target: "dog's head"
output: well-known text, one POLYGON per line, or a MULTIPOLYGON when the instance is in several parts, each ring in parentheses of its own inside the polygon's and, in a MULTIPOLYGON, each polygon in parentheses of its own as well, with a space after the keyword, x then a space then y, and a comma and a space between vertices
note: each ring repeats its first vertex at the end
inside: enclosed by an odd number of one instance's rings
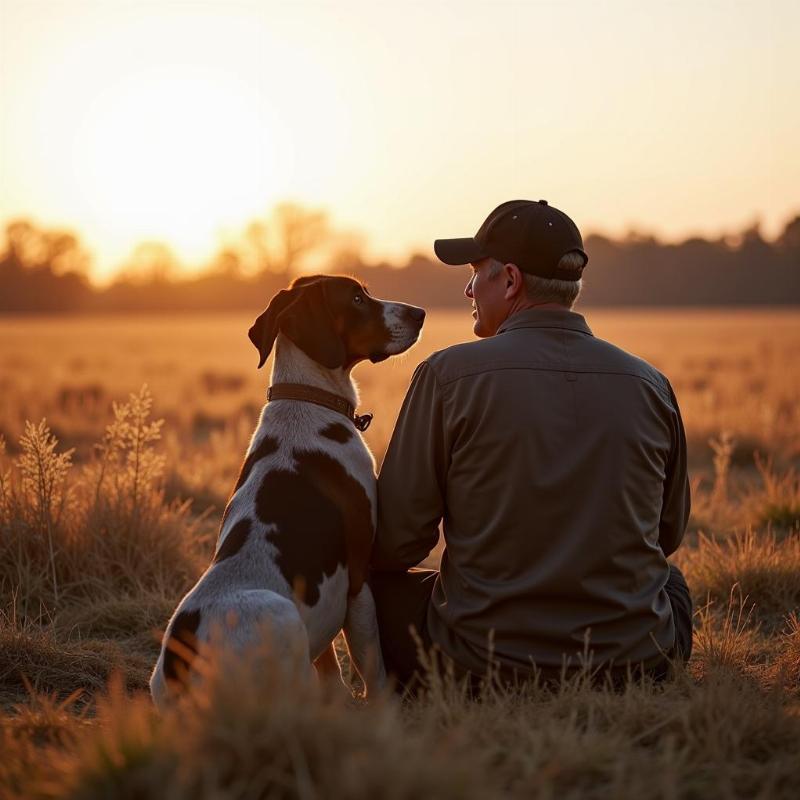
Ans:
POLYGON ((424 309, 406 304, 379 300, 371 296, 364 285, 352 278, 332 275, 319 275, 296 279, 289 289, 278 292, 249 330, 249 337, 260 354, 259 369, 263 366, 271 351, 278 333, 282 333, 313 360, 328 369, 350 368, 360 361, 368 359, 374 363, 406 350, 417 340, 425 317, 424 309))

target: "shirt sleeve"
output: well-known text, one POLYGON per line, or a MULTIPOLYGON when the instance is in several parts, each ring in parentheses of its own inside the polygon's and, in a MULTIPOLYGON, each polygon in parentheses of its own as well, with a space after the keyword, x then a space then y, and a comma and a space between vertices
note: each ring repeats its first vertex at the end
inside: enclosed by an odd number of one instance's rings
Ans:
POLYGON ((425 361, 416 368, 399 414, 378 478, 378 520, 372 560, 373 567, 385 570, 404 570, 419 564, 435 547, 439 537, 439 524, 443 514, 447 458, 445 442, 442 395, 433 368, 425 361))
POLYGON ((667 467, 661 516, 659 527, 659 543, 665 555, 670 556, 679 546, 683 538, 690 514, 691 503, 687 464, 687 449, 685 432, 677 400, 671 386, 669 390, 673 413, 673 427, 670 457, 667 467))

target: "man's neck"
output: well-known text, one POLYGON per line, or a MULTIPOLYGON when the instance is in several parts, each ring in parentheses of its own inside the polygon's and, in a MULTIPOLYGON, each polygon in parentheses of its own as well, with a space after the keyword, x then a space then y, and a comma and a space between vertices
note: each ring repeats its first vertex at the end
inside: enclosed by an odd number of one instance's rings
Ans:
POLYGON ((531 308, 549 309, 564 310, 572 310, 563 304, 551 302, 546 303, 531 303, 518 310, 527 310, 531 308))
POLYGON ((516 314, 525 311, 534 309, 539 310, 549 310, 570 311, 570 308, 561 304, 552 302, 540 303, 525 300, 515 304, 511 308, 505 320, 507 320, 516 314))

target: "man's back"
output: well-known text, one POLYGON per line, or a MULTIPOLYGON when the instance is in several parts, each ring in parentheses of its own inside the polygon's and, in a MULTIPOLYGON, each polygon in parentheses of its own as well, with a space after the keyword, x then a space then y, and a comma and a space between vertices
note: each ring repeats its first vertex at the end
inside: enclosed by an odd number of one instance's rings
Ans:
POLYGON ((492 633, 494 656, 507 667, 559 669, 564 658, 579 660, 587 635, 595 663, 654 662, 673 645, 675 635, 669 601, 663 589, 669 575, 666 558, 679 544, 689 512, 684 433, 677 406, 667 379, 645 362, 593 336, 581 315, 570 311, 530 309, 511 316, 495 336, 437 352, 417 369, 380 475, 376 564, 402 569, 420 562, 436 542, 439 517, 443 518, 446 549, 428 610, 429 636, 464 668, 480 672, 485 666, 492 633))

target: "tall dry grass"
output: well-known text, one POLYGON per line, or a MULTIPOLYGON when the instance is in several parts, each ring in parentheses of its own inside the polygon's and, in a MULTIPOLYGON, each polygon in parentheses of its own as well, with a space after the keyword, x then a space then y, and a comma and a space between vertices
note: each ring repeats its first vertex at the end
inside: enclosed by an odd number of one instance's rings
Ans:
MULTIPOLYGON (((113 405, 113 416, 91 460, 77 466, 71 463, 71 450, 61 451, 45 420, 25 426, 16 459, 0 459, 0 685, 0 698, 15 697, 28 681, 35 689, 64 692, 83 687, 96 691, 116 668, 123 670, 133 686, 144 687, 155 644, 154 631, 163 624, 177 597, 191 584, 202 564, 196 537, 197 521, 190 513, 190 501, 166 501, 163 485, 164 455, 156 450, 162 422, 150 420, 152 399, 146 387, 123 403, 113 405)), ((0 456, 5 456, 5 443, 0 439, 0 456)))
MULTIPOLYGON (((619 691, 597 685, 588 672, 558 686, 530 682, 511 689, 490 683, 475 697, 445 673, 432 672, 421 696, 403 701, 388 693, 363 706, 324 686, 302 684, 278 669, 209 668, 207 685, 163 716, 156 715, 144 690, 157 653, 158 636, 175 604, 211 558, 221 506, 232 485, 261 402, 266 376, 254 370, 248 344, 239 351, 232 319, 155 321, 144 330, 132 323, 60 322, 21 323, 11 344, 0 334, 0 429, 6 433, 0 452, 0 798, 281 798, 442 797, 618 798, 795 797, 800 787, 800 500, 797 475, 800 429, 792 355, 800 351, 800 325, 792 318, 659 315, 588 316, 595 329, 658 363, 676 386, 690 440, 694 501, 690 532, 674 558, 688 577, 696 605, 694 659, 665 686, 636 682, 619 691), (154 396, 139 387, 145 379, 159 387, 154 396), (125 370, 113 369, 124 352, 125 370)), ((376 455, 383 453, 410 371, 424 353, 468 336, 468 327, 434 320, 422 349, 401 360, 362 371, 363 403, 379 413, 369 433, 376 455)))
MULTIPOLYGON (((68 605, 83 602, 97 607, 129 595, 138 597, 147 594, 172 598, 196 572, 198 563, 194 552, 189 501, 166 503, 163 486, 164 456, 153 447, 160 437, 161 421, 149 420, 153 400, 145 386, 138 394, 132 394, 127 403, 113 405, 113 418, 95 452, 95 458, 77 468, 71 464, 72 451, 57 452, 57 440, 43 419, 37 426, 27 422, 12 469, 5 468, 0 486, 0 524, 3 534, 0 544, 0 596, 6 603, 12 603, 19 618, 36 622, 68 605)), ((0 443, 0 453, 5 453, 5 443, 0 443)))

